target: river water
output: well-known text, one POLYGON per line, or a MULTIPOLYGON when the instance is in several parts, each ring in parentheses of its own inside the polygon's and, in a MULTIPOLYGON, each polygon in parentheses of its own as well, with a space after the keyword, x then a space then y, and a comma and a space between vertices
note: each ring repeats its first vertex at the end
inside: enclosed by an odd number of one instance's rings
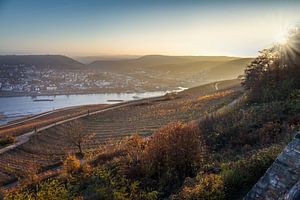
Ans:
MULTIPOLYGON (((127 101, 139 99, 144 98, 160 96, 165 94, 171 91, 158 91, 154 92, 132 93, 115 93, 93 94, 64 95, 46 96, 39 96, 35 98, 30 96, 12 97, 0 97, 0 126, 9 122, 25 116, 30 115, 36 114, 48 111, 66 107, 83 105, 96 104, 109 104, 118 103, 118 101, 108 101, 111 100, 118 100, 127 101), (54 100, 52 101, 34 101, 35 99, 40 100, 54 100)), ((179 89, 175 91, 182 91, 185 88, 179 88, 179 89)))

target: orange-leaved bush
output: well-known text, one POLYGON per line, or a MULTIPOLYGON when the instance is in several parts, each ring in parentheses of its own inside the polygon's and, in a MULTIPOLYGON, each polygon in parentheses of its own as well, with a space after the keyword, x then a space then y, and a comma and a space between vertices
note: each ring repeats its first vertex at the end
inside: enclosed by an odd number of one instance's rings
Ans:
POLYGON ((196 169, 196 164, 202 163, 201 162, 204 151, 204 146, 202 142, 200 131, 197 127, 191 124, 176 123, 172 123, 156 131, 147 142, 144 148, 141 166, 142 170, 144 171, 146 180, 151 181, 153 185, 158 186, 160 191, 167 193, 181 184, 186 176, 191 176, 195 175, 196 169))
POLYGON ((64 173, 68 174, 66 175, 71 175, 76 173, 80 170, 81 164, 79 159, 74 155, 68 155, 68 156, 63 163, 63 167, 64 173))

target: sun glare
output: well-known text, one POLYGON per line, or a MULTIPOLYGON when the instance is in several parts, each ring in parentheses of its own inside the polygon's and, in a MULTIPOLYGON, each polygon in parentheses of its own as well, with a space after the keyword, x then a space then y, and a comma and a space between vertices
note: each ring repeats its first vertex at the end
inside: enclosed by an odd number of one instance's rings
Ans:
POLYGON ((275 36, 275 42, 282 45, 286 44, 288 40, 288 33, 285 31, 282 31, 278 32, 275 36))

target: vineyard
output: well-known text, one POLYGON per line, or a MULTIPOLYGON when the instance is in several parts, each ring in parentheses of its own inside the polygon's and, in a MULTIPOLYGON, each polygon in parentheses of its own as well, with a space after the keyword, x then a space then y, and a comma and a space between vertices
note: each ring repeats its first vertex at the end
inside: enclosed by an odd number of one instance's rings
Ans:
POLYGON ((103 108, 108 105, 100 104, 98 105, 94 105, 78 106, 60 109, 43 113, 18 120, 13 121, 12 123, 8 123, 8 124, 0 127, 0 136, 6 135, 15 136, 13 137, 18 136, 26 132, 30 131, 36 128, 42 127, 50 124, 56 122, 72 117, 87 113, 88 112, 92 112, 103 108))
MULTIPOLYGON (((226 105, 234 100, 241 94, 239 80, 218 82, 218 89, 214 84, 210 84, 194 88, 175 94, 168 94, 162 97, 140 100, 135 103, 130 103, 126 106, 118 107, 98 114, 85 117, 80 120, 84 126, 85 133, 95 133, 88 140, 84 146, 84 151, 92 154, 96 151, 108 141, 117 140, 136 133, 145 136, 151 135, 157 129, 171 122, 178 121, 186 122, 197 119, 226 105)), ((76 149, 69 143, 64 125, 59 125, 40 132, 32 136, 28 142, 12 150, 0 155, 0 185, 5 185, 13 182, 20 178, 28 177, 30 172, 39 173, 46 170, 60 165, 68 153, 73 153, 76 149)))

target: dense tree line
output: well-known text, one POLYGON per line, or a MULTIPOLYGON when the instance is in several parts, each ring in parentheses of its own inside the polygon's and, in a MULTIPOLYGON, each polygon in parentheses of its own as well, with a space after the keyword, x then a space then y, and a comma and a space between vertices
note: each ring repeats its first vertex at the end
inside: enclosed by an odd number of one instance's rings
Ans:
POLYGON ((300 83, 300 27, 291 30, 286 43, 282 44, 277 44, 270 48, 262 50, 259 55, 247 68, 245 72, 245 79, 243 84, 246 89, 250 91, 249 97, 252 102, 267 102, 276 100, 280 101, 285 99, 295 90, 299 89, 300 83))

